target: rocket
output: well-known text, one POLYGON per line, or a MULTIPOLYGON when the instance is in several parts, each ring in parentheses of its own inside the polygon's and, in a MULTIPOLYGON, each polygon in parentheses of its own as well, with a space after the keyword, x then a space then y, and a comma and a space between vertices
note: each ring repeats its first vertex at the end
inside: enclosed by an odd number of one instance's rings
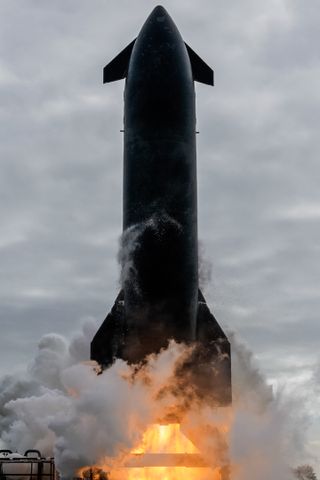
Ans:
POLYGON ((223 390, 222 403, 228 403, 231 398, 231 366, 229 341, 209 309, 198 285, 197 185, 196 156, 196 122, 194 81, 213 86, 213 70, 185 43, 172 19, 162 6, 157 6, 148 17, 137 37, 109 63, 103 68, 103 83, 125 79, 124 106, 123 224, 123 231, 120 258, 122 264, 121 289, 110 312, 92 340, 91 347, 91 358, 106 367, 112 364, 118 357, 132 364, 142 362, 148 354, 160 352, 172 339, 179 343, 200 345, 203 353, 201 362, 215 362, 218 366, 215 371, 223 390))

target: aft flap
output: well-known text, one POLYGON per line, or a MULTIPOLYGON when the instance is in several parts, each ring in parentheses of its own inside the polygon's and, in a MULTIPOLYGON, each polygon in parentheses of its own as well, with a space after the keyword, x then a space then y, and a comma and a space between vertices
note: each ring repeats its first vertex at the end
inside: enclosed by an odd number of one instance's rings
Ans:
POLYGON ((212 69, 192 50, 190 46, 185 43, 189 56, 192 68, 193 77, 194 81, 202 83, 213 86, 214 84, 214 73, 212 69))
POLYGON ((135 39, 123 50, 109 63, 104 67, 103 72, 103 83, 107 83, 119 80, 125 78, 127 74, 129 62, 134 44, 136 39, 135 39))
POLYGON ((230 344, 227 337, 223 331, 215 318, 210 311, 200 290, 198 292, 198 304, 197 329, 196 338, 200 346, 200 365, 207 366, 208 369, 205 377, 207 386, 207 391, 211 393, 213 399, 220 406, 227 406, 231 404, 232 400, 231 363, 231 351, 230 344))
POLYGON ((203 344, 207 343, 219 341, 225 341, 229 346, 229 342, 227 337, 218 323, 214 316, 210 311, 205 299, 202 293, 199 288, 198 293, 198 307, 197 330, 197 340, 200 340, 203 344))
POLYGON ((91 360, 94 360, 104 368, 109 366, 114 362, 115 358, 121 358, 121 350, 123 343, 125 328, 124 296, 123 290, 121 290, 118 295, 110 312, 96 333, 91 343, 91 352, 90 356, 91 360))

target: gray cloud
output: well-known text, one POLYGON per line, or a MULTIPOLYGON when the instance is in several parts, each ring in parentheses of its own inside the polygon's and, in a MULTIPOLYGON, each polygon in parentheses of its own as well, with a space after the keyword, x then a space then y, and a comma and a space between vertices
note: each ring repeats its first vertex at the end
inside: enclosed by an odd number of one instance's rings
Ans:
MULTIPOLYGON (((238 2, 176 0, 164 2, 186 40, 215 70, 215 88, 197 85, 199 203, 199 233, 208 262, 212 265, 210 286, 206 285, 206 295, 222 325, 238 331, 252 349, 270 378, 296 382, 299 375, 308 376, 317 357, 320 272, 318 258, 320 197, 318 183, 320 172, 318 156, 319 54, 319 9, 316 1, 300 2, 249 0, 238 2)), ((82 318, 90 316, 102 321, 117 294, 119 274, 116 258, 121 227, 122 168, 122 83, 101 86, 102 66, 136 36, 145 18, 157 2, 120 0, 116 5, 100 0, 28 1, 4 0, 0 6, 1 37, 0 76, 0 154, 1 162, 0 195, 1 234, 0 243, 1 267, 1 371, 15 368, 29 359, 39 336, 50 331, 70 335, 82 318)))

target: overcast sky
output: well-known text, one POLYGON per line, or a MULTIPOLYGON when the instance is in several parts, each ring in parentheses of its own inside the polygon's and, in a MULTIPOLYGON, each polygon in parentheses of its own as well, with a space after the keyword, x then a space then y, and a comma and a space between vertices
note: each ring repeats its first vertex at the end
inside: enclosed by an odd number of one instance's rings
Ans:
MULTIPOLYGON (((272 382, 293 388, 311 379, 319 357, 320 265, 319 261, 320 241, 319 87, 320 83, 320 11, 318 0, 201 0, 169 0, 163 2, 185 40, 215 71, 215 88, 197 84, 199 228, 205 277, 211 269, 211 281, 205 285, 206 298, 222 327, 235 331, 254 353, 262 370, 272 382)), ((0 70, 1 230, 0 243, 1 265, 1 306, 0 372, 13 371, 31 360, 40 335, 53 331, 69 336, 89 316, 101 322, 111 307, 119 289, 119 270, 116 258, 122 221, 122 150, 123 82, 102 86, 102 68, 137 35, 144 21, 157 2, 146 0, 0 0, 0 70)))

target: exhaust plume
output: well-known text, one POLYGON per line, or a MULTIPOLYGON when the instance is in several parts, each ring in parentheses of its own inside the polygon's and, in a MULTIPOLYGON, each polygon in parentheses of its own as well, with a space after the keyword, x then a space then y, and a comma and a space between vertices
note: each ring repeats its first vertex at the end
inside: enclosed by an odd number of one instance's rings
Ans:
POLYGON ((84 326, 82 332, 76 334, 70 342, 56 334, 45 335, 39 342, 37 352, 27 371, 15 376, 6 375, 0 382, 0 414, 1 446, 22 452, 29 448, 37 448, 46 456, 54 455, 57 467, 63 477, 74 476, 76 471, 85 465, 99 464, 102 460, 111 468, 116 458, 127 453, 140 443, 143 434, 150 424, 176 419, 180 421, 182 429, 191 440, 195 440, 202 455, 210 465, 227 460, 227 443, 230 442, 230 462, 234 479, 285 480, 294 478, 289 466, 297 463, 296 459, 301 457, 301 452, 296 452, 304 442, 305 419, 295 403, 287 400, 284 394, 275 395, 255 365, 251 353, 232 336, 233 354, 233 384, 234 400, 232 409, 217 409, 204 382, 191 387, 188 378, 192 375, 194 348, 171 342, 168 348, 155 355, 150 355, 146 362, 138 366, 130 366, 120 359, 98 376, 92 362, 80 363, 88 359, 88 346, 96 326, 92 320, 84 326), (226 426, 228 433, 227 438, 221 434, 221 425, 226 426))

